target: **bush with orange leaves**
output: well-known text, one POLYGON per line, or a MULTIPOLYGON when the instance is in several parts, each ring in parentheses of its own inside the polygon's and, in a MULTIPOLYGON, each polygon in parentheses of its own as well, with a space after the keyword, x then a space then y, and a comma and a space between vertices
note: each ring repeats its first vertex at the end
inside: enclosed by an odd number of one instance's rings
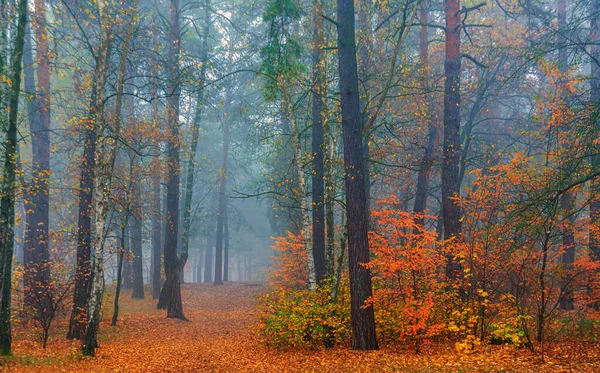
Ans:
POLYGON ((306 255, 305 247, 301 235, 296 235, 288 231, 287 236, 273 237, 274 243, 272 247, 276 254, 272 259, 273 260, 268 272, 268 280, 270 285, 275 288, 292 289, 306 289, 308 282, 308 277, 306 255))
POLYGON ((377 230, 370 232, 370 244, 373 257, 369 265, 374 277, 374 294, 372 302, 375 308, 379 339, 385 343, 410 340, 419 348, 422 342, 442 331, 445 325, 440 319, 436 304, 438 296, 442 290, 443 271, 445 259, 436 243, 436 234, 425 229, 422 225, 415 223, 416 218, 432 218, 427 216, 417 216, 400 210, 398 201, 393 196, 386 200, 377 201, 379 208, 371 214, 377 219, 377 230))

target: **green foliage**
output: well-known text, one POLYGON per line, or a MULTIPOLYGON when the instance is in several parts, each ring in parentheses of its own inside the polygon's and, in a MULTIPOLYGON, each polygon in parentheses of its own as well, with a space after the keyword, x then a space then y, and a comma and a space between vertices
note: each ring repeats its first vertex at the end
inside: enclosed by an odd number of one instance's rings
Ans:
POLYGON ((268 26, 267 42, 261 49, 261 57, 263 61, 259 72, 265 76, 264 94, 266 99, 271 101, 277 99, 280 91, 280 84, 286 84, 291 85, 295 79, 301 76, 305 69, 300 60, 302 53, 302 48, 300 44, 293 33, 289 30, 293 22, 298 20, 302 14, 300 8, 295 4, 293 0, 270 0, 263 15, 263 20, 268 26))
POLYGON ((264 343, 278 347, 314 347, 323 346, 324 342, 332 344, 348 344, 351 334, 349 288, 347 283, 341 285, 337 303, 331 303, 331 295, 333 288, 332 281, 318 287, 317 291, 285 289, 281 288, 265 295, 260 299, 259 308, 259 319, 257 330, 264 343))

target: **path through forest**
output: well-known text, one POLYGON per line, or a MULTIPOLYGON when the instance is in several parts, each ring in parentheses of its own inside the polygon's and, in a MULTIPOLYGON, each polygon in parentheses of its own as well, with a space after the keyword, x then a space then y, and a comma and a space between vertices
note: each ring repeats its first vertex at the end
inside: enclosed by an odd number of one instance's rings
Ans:
POLYGON ((156 310, 152 300, 130 301, 130 293, 125 292, 119 326, 109 327, 112 306, 106 307, 100 334, 100 346, 95 359, 85 359, 79 356, 79 342, 64 341, 64 330, 57 330, 45 352, 20 326, 15 331, 14 358, 0 370, 24 372, 70 372, 74 371, 97 372, 353 372, 586 372, 600 372, 600 364, 596 356, 598 349, 581 345, 563 346, 551 351, 546 363, 540 364, 539 359, 526 351, 506 346, 491 346, 484 351, 470 355, 456 354, 451 347, 435 347, 435 351, 426 349, 420 356, 408 351, 386 349, 370 352, 356 352, 342 347, 331 350, 297 350, 283 351, 265 346, 252 331, 256 310, 256 297, 265 292, 267 288, 260 284, 231 283, 220 287, 207 284, 187 284, 183 286, 184 309, 189 322, 165 318, 165 312, 156 310))

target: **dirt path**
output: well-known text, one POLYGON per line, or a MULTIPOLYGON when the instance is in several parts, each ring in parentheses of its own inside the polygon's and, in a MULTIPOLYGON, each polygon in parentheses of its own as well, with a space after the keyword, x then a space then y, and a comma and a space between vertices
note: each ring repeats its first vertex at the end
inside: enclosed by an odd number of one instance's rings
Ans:
POLYGON ((107 325, 113 307, 105 309, 98 353, 95 359, 84 359, 79 356, 79 343, 64 341, 62 329, 50 343, 46 352, 17 329, 14 358, 0 370, 20 372, 69 372, 74 371, 97 372, 347 372, 558 372, 564 371, 600 372, 600 363, 596 357, 597 349, 566 352, 565 358, 541 364, 527 352, 504 347, 468 356, 458 355, 449 348, 437 348, 434 355, 414 355, 413 353, 386 349, 373 352, 356 352, 345 348, 311 351, 302 350, 282 351, 264 346, 251 330, 255 314, 255 298, 266 291, 263 286, 244 284, 230 284, 219 287, 193 284, 183 286, 184 309, 189 322, 165 318, 165 312, 156 310, 152 300, 129 301, 130 294, 125 293, 122 315, 116 328, 107 325), (580 361, 574 360, 573 356, 580 356, 580 361))

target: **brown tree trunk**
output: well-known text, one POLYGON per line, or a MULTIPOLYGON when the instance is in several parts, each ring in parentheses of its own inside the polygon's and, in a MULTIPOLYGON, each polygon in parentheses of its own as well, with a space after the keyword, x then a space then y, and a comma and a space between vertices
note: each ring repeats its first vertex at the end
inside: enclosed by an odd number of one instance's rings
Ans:
MULTIPOLYGON (((563 253, 561 259, 566 271, 562 284, 563 295, 559 303, 560 308, 568 310, 574 309, 574 301, 572 281, 573 264, 575 260, 575 238, 573 229, 575 222, 574 207, 576 196, 570 191, 566 191, 561 198, 561 209, 563 214, 562 239, 562 245, 563 253)), ((567 12, 566 8, 567 4, 566 0, 558 0, 558 26, 559 36, 558 60, 559 70, 561 74, 561 80, 560 95, 561 105, 566 105, 567 93, 566 88, 566 84, 568 64, 568 58, 566 46, 567 41, 563 35, 567 32, 566 28, 567 24, 567 12)), ((571 168, 568 164, 562 171, 568 174, 572 172, 571 168)))
MULTIPOLYGON (((444 131, 442 177, 442 200, 444 239, 460 239, 461 231, 461 210, 455 200, 459 195, 460 186, 459 181, 460 143, 459 139, 460 123, 460 77, 461 69, 460 46, 460 9, 459 0, 445 0, 446 23, 445 32, 445 80, 444 103, 444 131)), ((452 254, 447 257, 448 262, 446 270, 448 278, 455 279, 459 277, 460 265, 452 254)))
POLYGON ((223 274, 223 281, 229 281, 229 229, 228 208, 226 204, 224 212, 224 230, 223 234, 224 246, 223 274))
POLYGON ((351 306, 352 332, 352 349, 367 350, 378 349, 375 328, 374 311, 372 306, 365 306, 365 302, 372 296, 371 276, 369 270, 363 265, 369 262, 368 225, 368 214, 365 187, 365 171, 363 147, 363 132, 359 98, 355 37, 354 0, 337 0, 338 27, 338 49, 341 107, 344 145, 344 160, 349 259, 351 306))
POLYGON ((125 228, 128 223, 128 215, 126 215, 122 223, 121 228, 121 233, 120 242, 121 246, 118 253, 117 273, 116 280, 117 278, 114 300, 113 314, 111 322, 111 326, 115 326, 117 325, 119 310, 119 301, 122 284, 122 274, 123 262, 125 250, 124 251, 126 237, 125 228))
MULTIPOLYGON (((43 219, 48 217, 48 200, 47 196, 48 190, 48 169, 41 172, 40 155, 43 139, 48 139, 48 130, 42 131, 43 122, 42 108, 43 104, 36 90, 32 44, 28 26, 23 54, 24 84, 24 91, 30 98, 27 102, 27 111, 31 135, 32 155, 32 172, 31 179, 24 191, 25 223, 25 240, 23 245, 24 283, 24 301, 26 307, 37 308, 39 312, 48 307, 48 294, 50 283, 48 243, 48 219, 43 219)), ((49 161, 45 164, 49 167, 49 161)))
MULTIPOLYGON (((435 150, 437 146, 438 136, 437 123, 433 105, 433 101, 428 92, 430 90, 429 83, 429 78, 430 74, 429 69, 428 46, 428 0, 423 0, 420 5, 419 16, 420 25, 419 42, 419 55, 422 72, 423 103, 428 109, 424 119, 428 129, 428 136, 421 161, 417 179, 415 199, 413 210, 415 214, 415 223, 424 227, 424 219, 421 215, 425 212, 427 205, 427 198, 429 190, 429 182, 431 170, 435 159, 435 150)), ((415 227, 415 232, 418 231, 415 227)))
POLYGON ((204 260, 204 270, 203 283, 209 283, 213 281, 213 251, 215 243, 216 221, 217 204, 215 203, 215 199, 213 199, 213 203, 211 203, 211 209, 206 219, 207 223, 207 228, 206 233, 207 237, 205 253, 204 260))
POLYGON ((190 157, 188 161, 186 186, 185 193, 183 216, 183 232, 181 240, 181 272, 183 270, 188 258, 190 229, 191 223, 191 209, 194 183, 195 161, 202 117, 202 110, 204 103, 204 87, 206 80, 206 75, 208 64, 208 41, 210 29, 210 1, 205 0, 205 22, 202 39, 202 51, 201 59, 202 65, 200 71, 200 79, 198 83, 198 90, 196 106, 196 111, 193 124, 190 148, 190 157))
MULTIPOLYGON (((597 9, 600 9, 600 0, 592 0, 589 8, 591 19, 590 40, 591 44, 590 59, 591 68, 590 91, 590 105, 595 111, 600 105, 600 14, 597 9)), ((589 244, 592 255, 592 259, 596 261, 600 261, 600 178, 596 177, 591 183, 591 194, 592 199, 590 205, 590 223, 589 244)), ((592 158, 592 165, 595 170, 600 169, 600 155, 594 155, 592 158)), ((596 129, 596 133, 600 133, 600 122, 595 122, 596 129)), ((600 147, 596 144, 596 154, 600 154, 600 147)))
POLYGON ((181 269, 181 263, 177 255, 177 247, 179 211, 180 153, 179 126, 179 107, 180 85, 179 69, 180 39, 179 0, 171 0, 170 6, 169 60, 167 69, 168 73, 169 89, 168 106, 167 110, 168 118, 167 165, 168 169, 167 186, 167 219, 165 232, 164 253, 164 263, 166 279, 162 290, 165 294, 165 305, 168 318, 174 318, 185 319, 182 305, 179 274, 181 269))
POLYGON ((14 233, 15 211, 14 207, 16 182, 17 136, 17 125, 22 66, 22 61, 25 39, 25 33, 27 21, 27 0, 20 0, 18 4, 18 23, 14 40, 11 76, 8 124, 5 129, 6 135, 4 146, 4 165, 2 171, 2 181, 1 185, 2 191, 0 199, 0 329, 0 355, 11 355, 12 334, 11 329, 11 295, 12 263, 14 243, 14 233))
POLYGON ((133 290, 132 295, 132 299, 144 299, 143 259, 142 242, 142 226, 143 222, 142 207, 142 199, 140 182, 141 178, 139 167, 139 161, 137 161, 137 156, 133 155, 135 159, 132 170, 132 185, 133 213, 132 211, 133 223, 130 228, 131 234, 131 245, 130 243, 132 258, 132 286, 133 290))
POLYGON ((162 242, 162 234, 161 230, 162 226, 161 201, 161 178, 159 173, 155 171, 155 172, 152 176, 152 186, 153 190, 152 199, 152 249, 152 281, 153 299, 158 299, 160 293, 161 283, 161 258, 162 254, 161 250, 162 242))
POLYGON ((224 221, 226 216, 227 204, 227 196, 226 192, 227 182, 227 177, 228 157, 230 136, 231 104, 231 88, 227 89, 226 99, 228 112, 225 113, 225 117, 222 121, 223 125, 223 137, 222 160, 220 172, 219 197, 219 201, 217 219, 216 244, 215 247, 215 272, 214 285, 223 285, 223 252, 224 230, 224 221))
POLYGON ((313 161, 312 184, 312 244, 316 282, 320 283, 326 275, 325 256, 325 217, 324 194, 324 151, 323 102, 326 88, 324 83, 325 75, 323 53, 322 49, 324 45, 323 26, 323 5, 321 0, 313 0, 313 20, 314 24, 312 66, 313 71, 312 94, 312 145, 313 161))
MULTIPOLYGON (((49 209, 49 191, 48 184, 50 172, 50 142, 49 138, 50 122, 50 78, 48 41, 46 29, 46 20, 45 3, 41 0, 36 0, 32 24, 35 32, 36 48, 37 81, 38 85, 37 93, 34 87, 31 93, 36 93, 31 101, 35 101, 35 109, 34 113, 29 112, 32 152, 32 173, 26 201, 26 225, 24 249, 25 281, 25 300, 32 297, 38 299, 38 304, 48 304, 47 293, 50 281, 48 241, 49 209)), ((33 73, 30 78, 33 82, 33 73)), ((28 68, 33 72, 33 67, 28 68)))
POLYGON ((133 283, 132 262, 131 257, 132 253, 131 248, 131 242, 130 238, 132 234, 132 228, 130 222, 125 228, 125 235, 127 239, 124 246, 125 253, 122 276, 123 276, 123 289, 133 289, 133 283))
POLYGON ((369 72, 370 52, 369 48, 372 44, 372 28, 369 23, 369 17, 368 0, 361 0, 357 2, 358 8, 358 41, 360 46, 358 53, 358 76, 361 83, 359 86, 359 99, 363 123, 363 153, 365 161, 364 165, 365 169, 364 182, 366 197, 367 210, 370 227, 371 223, 371 218, 370 214, 371 206, 371 182, 369 158, 370 156, 370 147, 369 143, 371 132, 369 128, 364 129, 364 121, 371 116, 367 106, 370 100, 369 91, 370 83, 369 85, 370 76, 369 72))

